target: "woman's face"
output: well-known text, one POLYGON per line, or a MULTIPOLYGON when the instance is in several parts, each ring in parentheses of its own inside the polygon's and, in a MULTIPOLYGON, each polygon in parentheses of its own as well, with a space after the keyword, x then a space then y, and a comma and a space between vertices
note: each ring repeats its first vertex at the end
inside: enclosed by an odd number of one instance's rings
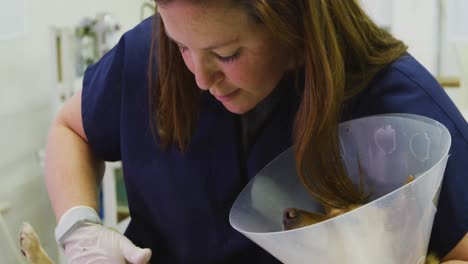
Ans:
POLYGON ((200 89, 207 90, 231 112, 241 114, 250 110, 267 96, 274 88, 282 77, 284 72, 291 67, 291 59, 285 47, 261 24, 253 21, 244 10, 232 7, 222 1, 214 1, 210 4, 203 5, 190 3, 186 1, 176 1, 162 6, 157 7, 164 22, 166 33, 179 47, 186 65, 193 74, 200 89))

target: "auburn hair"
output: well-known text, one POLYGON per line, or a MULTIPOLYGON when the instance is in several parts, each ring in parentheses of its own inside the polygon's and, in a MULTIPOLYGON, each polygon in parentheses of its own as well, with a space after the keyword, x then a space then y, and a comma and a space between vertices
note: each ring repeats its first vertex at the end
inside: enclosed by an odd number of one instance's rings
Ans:
MULTIPOLYGON (((326 205, 339 208, 345 207, 352 203, 359 203, 366 199, 367 195, 353 185, 342 162, 339 147, 338 128, 342 106, 345 101, 365 89, 376 74, 389 64, 404 54, 407 49, 406 45, 375 24, 363 10, 357 0, 224 0, 243 9, 258 23, 263 23, 278 40, 286 44, 304 69, 304 87, 299 87, 301 92, 301 102, 294 121, 293 136, 297 171, 301 180, 311 194, 326 205)), ((151 126, 163 148, 175 144, 183 151, 189 142, 197 122, 200 92, 194 78, 185 65, 177 45, 166 36, 163 21, 159 19, 154 19, 150 69, 149 73, 151 126), (153 72, 154 59, 158 62, 157 72, 153 72)), ((195 3, 205 3, 214 0, 156 0, 157 5, 165 5, 175 1, 189 1, 195 3)))

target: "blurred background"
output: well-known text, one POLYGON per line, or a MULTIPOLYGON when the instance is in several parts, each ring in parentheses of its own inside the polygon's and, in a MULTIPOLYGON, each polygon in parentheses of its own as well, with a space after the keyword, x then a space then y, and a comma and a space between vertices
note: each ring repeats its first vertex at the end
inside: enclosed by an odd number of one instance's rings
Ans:
MULTIPOLYGON (((54 260, 59 261, 58 252, 53 233, 56 223, 45 188, 42 161, 48 128, 58 108, 75 90, 81 88, 82 75, 86 66, 100 58, 105 52, 115 44, 123 33, 154 13, 154 3, 150 0, 83 0, 79 1, 65 0, 0 0, 0 169, 0 264, 22 263, 17 239, 21 223, 26 220, 34 226, 40 237, 46 250, 54 260)), ((122 176, 119 169, 119 163, 110 164, 106 174, 106 185, 114 192, 108 191, 102 198, 109 202, 104 202, 107 211, 111 211, 105 221, 113 226, 117 226, 117 221, 125 218, 127 211, 125 207, 125 195, 121 180, 122 176)), ((104 207, 99 214, 104 217, 104 207)))
MULTIPOLYGON (((53 117, 63 102, 77 89, 81 88, 82 75, 86 66, 96 61, 116 43, 121 35, 154 12, 154 3, 150 0, 127 1, 123 0, 84 0, 80 1, 62 0, 0 0, 0 195, 0 263, 22 263, 17 238, 21 222, 28 221, 35 227, 47 252, 59 263, 63 263, 52 233, 56 223, 45 188, 42 165, 47 132, 53 117)), ((442 83, 443 87, 467 118, 468 114, 468 26, 468 0, 361 0, 365 8, 377 23, 408 44, 410 52, 442 83)), ((106 224, 123 230, 128 220, 124 187, 119 163, 109 163, 103 183, 101 216, 106 224)))

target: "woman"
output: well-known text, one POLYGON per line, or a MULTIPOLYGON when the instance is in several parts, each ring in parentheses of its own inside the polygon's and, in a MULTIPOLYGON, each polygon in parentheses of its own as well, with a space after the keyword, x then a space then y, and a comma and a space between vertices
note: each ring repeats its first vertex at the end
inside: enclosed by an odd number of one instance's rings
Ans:
POLYGON ((241 190, 260 169, 292 144, 296 144, 296 159, 301 178, 312 195, 332 206, 341 207, 364 200, 366 196, 352 187, 339 160, 337 126, 339 122, 368 115, 399 112, 418 114, 436 119, 449 128, 453 141, 429 249, 448 259, 468 260, 468 197, 463 191, 468 184, 465 172, 468 168, 464 158, 468 153, 468 128, 466 122, 433 77, 406 52, 406 46, 378 27, 364 14, 357 1, 323 0, 280 1, 276 0, 224 0, 220 1, 158 0, 159 14, 126 33, 117 46, 86 71, 82 91, 73 96, 61 110, 52 126, 48 143, 46 167, 48 189, 57 218, 56 236, 69 259, 82 263, 91 258, 119 258, 134 263, 166 263, 273 263, 278 261, 229 226, 228 216, 231 205, 241 190), (129 240, 101 225, 95 211, 98 207, 97 191, 102 171, 102 160, 122 160, 132 222, 125 233, 129 240), (70 154, 64 157, 64 148, 70 154))

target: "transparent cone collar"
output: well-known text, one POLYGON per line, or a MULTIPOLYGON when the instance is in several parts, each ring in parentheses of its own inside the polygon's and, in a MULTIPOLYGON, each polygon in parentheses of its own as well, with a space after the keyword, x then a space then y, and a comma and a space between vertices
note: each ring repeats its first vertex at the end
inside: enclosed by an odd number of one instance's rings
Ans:
POLYGON ((365 176, 364 188, 372 193, 371 202, 350 212, 321 223, 298 229, 283 232, 282 215, 284 208, 299 208, 314 212, 322 212, 321 207, 307 192, 299 181, 295 167, 293 148, 288 149, 258 173, 239 195, 230 212, 230 222, 233 227, 284 263, 366 263, 417 263, 425 256, 436 208, 440 187, 448 156, 451 140, 448 130, 438 122, 424 117, 404 114, 376 115, 339 124, 341 152, 350 177, 356 185, 359 181, 358 170, 358 160, 365 176), (415 180, 405 186, 408 175, 415 175, 415 180))

